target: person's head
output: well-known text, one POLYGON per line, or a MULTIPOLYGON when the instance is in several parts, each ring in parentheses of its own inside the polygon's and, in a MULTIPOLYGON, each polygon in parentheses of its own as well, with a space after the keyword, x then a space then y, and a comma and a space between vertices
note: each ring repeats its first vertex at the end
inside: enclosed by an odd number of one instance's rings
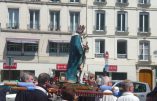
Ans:
POLYGON ((112 83, 110 77, 106 76, 105 77, 104 76, 102 81, 104 85, 110 86, 110 83, 112 83))
POLYGON ((134 91, 134 87, 132 82, 129 80, 124 80, 123 83, 123 91, 126 92, 133 92, 134 91))
POLYGON ((38 79, 35 75, 34 77, 34 81, 33 82, 36 86, 38 83, 38 79))
POLYGON ((28 72, 24 72, 24 74, 23 72, 21 76, 20 79, 21 77, 21 82, 33 82, 34 80, 34 75, 32 73, 28 72))
POLYGON ((50 83, 50 75, 46 73, 41 73, 40 75, 39 73, 38 80, 38 85, 42 85, 43 86, 49 83, 50 83))
POLYGON ((76 31, 78 33, 81 35, 84 31, 85 30, 85 26, 84 25, 80 26, 82 25, 79 25, 76 31))

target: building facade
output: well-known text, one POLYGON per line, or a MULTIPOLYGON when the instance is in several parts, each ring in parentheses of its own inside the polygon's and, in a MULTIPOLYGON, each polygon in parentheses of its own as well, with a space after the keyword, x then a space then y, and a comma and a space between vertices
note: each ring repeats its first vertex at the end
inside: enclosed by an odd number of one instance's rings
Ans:
POLYGON ((86 26, 86 1, 74 0, 9 0, 5 1, 1 0, 0 3, 0 21, 1 25, 0 40, 1 40, 0 45, 1 50, 0 51, 0 57, 1 81, 10 79, 11 80, 16 80, 23 71, 31 71, 37 75, 42 72, 51 73, 51 70, 57 68, 60 70, 67 64, 69 51, 69 44, 72 33, 76 30, 77 26, 81 24, 86 26))
POLYGON ((102 68, 107 65, 109 71, 112 72, 112 79, 128 79, 136 81, 141 81, 148 82, 151 87, 155 86, 156 78, 156 69, 157 65, 156 56, 156 49, 155 45, 157 41, 156 28, 156 23, 154 20, 156 15, 157 9, 156 0, 88 0, 88 9, 87 14, 92 16, 87 19, 88 24, 87 28, 88 36, 88 42, 91 49, 88 54, 88 60, 87 64, 88 69, 95 71, 103 70, 102 68), (104 56, 105 51, 108 53, 108 58, 105 63, 104 56))
POLYGON ((0 34, 0 49, 0 57, 1 81, 11 79, 17 79, 17 74, 18 75, 25 70, 33 71, 37 75, 42 72, 46 72, 51 73, 52 69, 64 70, 66 66, 68 60, 69 42, 72 34, 76 29, 79 24, 87 26, 86 27, 85 35, 86 37, 85 41, 88 41, 89 50, 86 54, 86 61, 85 66, 83 70, 98 74, 102 72, 104 67, 107 67, 110 74, 114 80, 128 79, 135 81, 141 81, 148 82, 151 87, 154 87, 156 81, 157 61, 157 49, 154 45, 157 43, 156 26, 155 18, 157 15, 157 0, 1 0, 0 3, 0 21, 1 25, 0 34), (13 65, 11 70, 8 65, 13 65), (8 74, 10 75, 8 78, 8 74))

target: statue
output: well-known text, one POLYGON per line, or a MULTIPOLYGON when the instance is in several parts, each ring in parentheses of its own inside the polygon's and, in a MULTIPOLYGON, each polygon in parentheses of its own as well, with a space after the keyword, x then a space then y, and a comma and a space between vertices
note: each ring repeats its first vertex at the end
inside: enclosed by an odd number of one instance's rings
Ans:
POLYGON ((76 33, 73 34, 71 38, 70 45, 70 50, 68 63, 67 68, 66 77, 68 82, 70 83, 74 83, 78 82, 78 78, 77 76, 78 70, 81 71, 80 66, 83 62, 84 60, 84 54, 85 56, 84 52, 87 46, 85 45, 83 45, 82 38, 81 36, 84 31, 85 28, 83 24, 81 27, 81 25, 77 28, 76 33))

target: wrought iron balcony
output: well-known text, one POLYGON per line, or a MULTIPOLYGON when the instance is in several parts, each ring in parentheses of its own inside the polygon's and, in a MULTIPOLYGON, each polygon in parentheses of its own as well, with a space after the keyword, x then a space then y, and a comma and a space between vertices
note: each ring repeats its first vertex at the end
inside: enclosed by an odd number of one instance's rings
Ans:
POLYGON ((138 1, 138 6, 141 7, 150 7, 151 6, 150 1, 150 0, 145 1, 141 0, 138 1))
POLYGON ((117 0, 116 5, 122 7, 128 6, 129 4, 128 0, 125 1, 127 2, 121 2, 117 0))
POLYGON ((71 32, 76 32, 76 31, 78 27, 76 24, 76 26, 72 26, 72 25, 68 27, 68 31, 71 32))
POLYGON ((55 3, 61 3, 61 1, 59 0, 50 0, 50 2, 55 3))
POLYGON ((6 23, 7 29, 19 29, 19 23, 7 23, 7 25, 6 23))
POLYGON ((107 1, 105 0, 100 1, 96 0, 92 3, 95 5, 102 6, 107 4, 107 1))
POLYGON ((28 30, 40 30, 40 25, 38 24, 28 24, 27 26, 28 30))
POLYGON ((144 64, 151 63, 151 56, 149 55, 138 55, 138 62, 139 64, 143 64, 146 63, 144 64))
POLYGON ((146 36, 144 35, 149 36, 151 33, 151 29, 149 28, 144 28, 140 27, 139 29, 138 27, 138 35, 144 36, 142 35, 146 36))
POLYGON ((49 24, 48 28, 50 32, 51 31, 60 31, 60 26, 49 24))
POLYGON ((116 34, 124 35, 128 35, 129 31, 129 28, 127 27, 118 27, 120 26, 116 27, 116 34))
POLYGON ((107 32, 107 27, 105 26, 94 26, 93 31, 95 33, 102 33, 103 34, 107 32))
POLYGON ((127 58, 127 54, 117 54, 117 58, 121 58, 122 59, 127 58))

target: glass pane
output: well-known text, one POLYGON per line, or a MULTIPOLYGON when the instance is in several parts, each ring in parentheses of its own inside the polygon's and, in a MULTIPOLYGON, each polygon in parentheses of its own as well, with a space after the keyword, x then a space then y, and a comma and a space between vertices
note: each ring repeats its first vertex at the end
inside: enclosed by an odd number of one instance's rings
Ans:
POLYGON ((96 30, 99 30, 99 22, 100 16, 99 18, 100 14, 101 13, 97 13, 96 18, 96 30))
POLYGON ((29 52, 37 52, 38 50, 38 44, 29 43, 25 43, 24 46, 24 51, 29 52))
POLYGON ((121 29, 121 14, 118 14, 117 17, 118 17, 117 20, 117 30, 120 31, 121 29))
POLYGON ((100 41, 100 53, 104 53, 104 41, 100 41))
POLYGON ((101 28, 99 29, 104 30, 104 27, 105 23, 104 25, 105 21, 105 15, 103 14, 101 14, 100 20, 101 18, 100 24, 101 22, 100 27, 101 28))
POLYGON ((145 21, 144 19, 145 23, 145 26, 144 24, 145 28, 145 32, 148 32, 149 30, 148 31, 149 27, 149 16, 147 15, 145 15, 145 21))
POLYGON ((117 44, 117 50, 118 54, 126 54, 126 48, 127 50, 126 46, 126 42, 124 41, 119 41, 117 44))
POLYGON ((143 31, 143 15, 141 13, 139 19, 140 19, 139 22, 139 31, 143 31))
POLYGON ((95 51, 96 53, 100 53, 99 50, 100 50, 99 45, 99 41, 95 41, 95 51))
POLYGON ((122 14, 122 31, 125 31, 125 14, 122 14))

